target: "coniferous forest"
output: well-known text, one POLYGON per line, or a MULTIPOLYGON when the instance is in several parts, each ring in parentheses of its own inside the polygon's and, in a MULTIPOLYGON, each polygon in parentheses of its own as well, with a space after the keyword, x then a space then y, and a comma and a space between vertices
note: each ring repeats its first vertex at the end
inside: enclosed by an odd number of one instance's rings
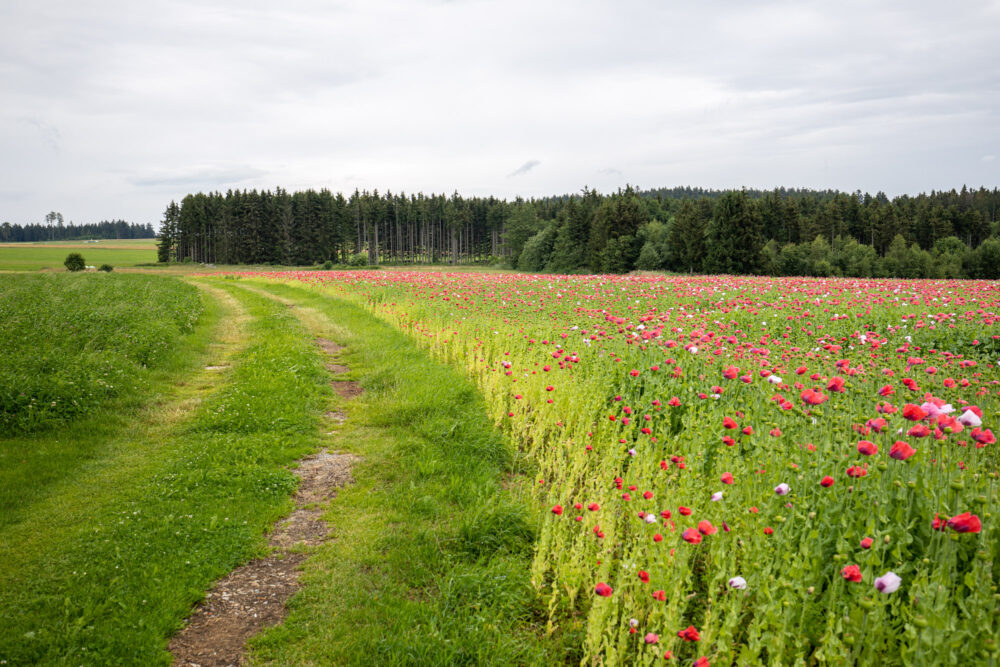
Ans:
POLYGON ((325 262, 359 265, 400 264, 493 264, 536 272, 579 273, 624 273, 638 269, 700 273, 926 278, 1000 278, 1000 190, 983 188, 940 191, 889 198, 881 194, 800 189, 748 190, 659 189, 639 191, 629 187, 607 195, 585 188, 580 194, 512 201, 494 198, 356 191, 349 196, 327 190, 290 193, 283 189, 187 195, 166 208, 159 235, 159 261, 233 264, 312 265, 325 262))
POLYGON ((0 242, 28 242, 61 241, 92 239, 149 239, 156 235, 152 224, 129 223, 123 220, 103 221, 92 223, 63 225, 62 215, 55 214, 52 224, 43 225, 38 223, 20 225, 7 222, 0 224, 0 242))

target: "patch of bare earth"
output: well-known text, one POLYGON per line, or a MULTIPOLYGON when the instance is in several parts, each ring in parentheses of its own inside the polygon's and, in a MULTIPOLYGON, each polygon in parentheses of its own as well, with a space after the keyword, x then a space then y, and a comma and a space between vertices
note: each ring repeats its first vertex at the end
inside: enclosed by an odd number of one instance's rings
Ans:
MULTIPOLYGON (((298 546, 322 544, 329 532, 329 525, 322 519, 323 505, 335 496, 337 489, 351 482, 351 465, 358 459, 353 454, 323 451, 301 460, 296 472, 302 481, 294 498, 296 509, 278 524, 268 538, 274 552, 269 557, 255 560, 235 570, 218 582, 181 631, 171 639, 167 649, 174 655, 173 667, 224 667, 241 665, 247 640, 265 628, 281 623, 286 613, 286 602, 298 588, 298 567, 307 555, 293 550, 298 546)), ((355 382, 335 382, 334 386, 351 385, 347 393, 337 392, 345 398, 360 395, 362 389, 355 382)), ((330 355, 343 349, 332 341, 317 339, 320 346, 330 355)), ((346 420, 342 412, 327 412, 327 417, 339 423, 346 420)))
POLYGON ((323 351, 330 355, 339 353, 343 348, 343 346, 324 338, 320 337, 315 340, 323 351))

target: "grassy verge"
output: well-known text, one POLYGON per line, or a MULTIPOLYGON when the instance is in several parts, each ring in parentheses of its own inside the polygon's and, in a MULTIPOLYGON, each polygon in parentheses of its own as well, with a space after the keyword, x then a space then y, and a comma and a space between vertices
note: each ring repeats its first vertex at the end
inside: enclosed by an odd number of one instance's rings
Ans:
MULTIPOLYGON (((223 285, 214 289, 229 305, 220 326, 235 328, 230 334, 250 342, 231 359, 232 367, 226 372, 200 370, 185 377, 184 386, 141 418, 125 418, 94 435, 75 430, 37 435, 31 444, 54 451, 71 438, 91 438, 92 459, 50 486, 46 496, 20 509, 15 519, 0 528, 0 659, 9 664, 170 664, 165 641, 214 579, 263 551, 265 529, 288 508, 297 480, 285 466, 319 446, 316 420, 329 392, 316 349, 286 308, 268 299, 223 285)), ((200 341, 174 370, 218 362, 222 350, 210 348, 203 328, 200 341)))
POLYGON ((302 288, 256 282, 252 285, 299 304, 295 310, 315 335, 323 335, 348 347, 340 356, 364 386, 366 394, 343 407, 349 420, 333 434, 329 448, 358 453, 364 459, 353 469, 356 483, 340 491, 327 512, 335 537, 306 562, 302 591, 293 599, 287 622, 252 641, 252 664, 423 665, 488 664, 558 664, 578 661, 582 637, 571 632, 544 637, 545 611, 540 608, 528 578, 536 522, 503 481, 512 479, 512 454, 487 419, 481 395, 456 371, 432 360, 402 334, 357 307, 302 288))

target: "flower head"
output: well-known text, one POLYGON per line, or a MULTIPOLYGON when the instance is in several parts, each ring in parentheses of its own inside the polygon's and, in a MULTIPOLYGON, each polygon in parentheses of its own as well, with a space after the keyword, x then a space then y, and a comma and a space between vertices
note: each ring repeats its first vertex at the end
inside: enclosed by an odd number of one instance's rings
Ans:
POLYGON ((890 571, 875 580, 874 585, 879 592, 886 594, 890 594, 896 591, 900 586, 902 581, 900 577, 894 573, 890 571))

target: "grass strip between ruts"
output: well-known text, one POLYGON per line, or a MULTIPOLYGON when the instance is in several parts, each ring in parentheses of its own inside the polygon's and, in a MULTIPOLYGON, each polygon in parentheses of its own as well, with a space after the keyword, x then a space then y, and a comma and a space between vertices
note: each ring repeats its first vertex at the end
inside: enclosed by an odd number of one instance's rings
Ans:
MULTIPOLYGON (((133 665, 170 664, 165 642, 212 581, 265 549, 264 532, 290 505, 290 497, 298 481, 286 466, 320 446, 317 421, 330 393, 317 349, 287 308, 257 295, 220 284, 250 317, 242 325, 248 345, 234 357, 220 387, 186 410, 183 405, 164 405, 147 420, 125 420, 118 429, 99 434, 108 440, 76 476, 64 479, 33 506, 23 509, 17 521, 0 529, 0 659, 9 664, 100 664, 133 665)), ((206 373, 194 366, 209 359, 204 339, 191 347, 188 370, 194 379, 206 373)), ((60 438, 59 431, 38 438, 60 438)))
POLYGON ((304 565, 303 588, 292 600, 287 621, 251 642, 251 663, 364 665, 551 664, 578 662, 582 636, 560 632, 545 638, 545 614, 528 580, 536 522, 503 482, 522 478, 513 471, 513 452, 487 419, 482 397, 461 373, 433 360, 404 335, 357 306, 324 296, 313 290, 271 283, 240 281, 298 305, 294 310, 313 331, 347 347, 339 356, 366 390, 363 396, 342 407, 347 416, 346 424, 332 432, 329 449, 357 453, 363 459, 354 466, 355 483, 339 491, 326 516, 333 523, 332 538, 304 565))

